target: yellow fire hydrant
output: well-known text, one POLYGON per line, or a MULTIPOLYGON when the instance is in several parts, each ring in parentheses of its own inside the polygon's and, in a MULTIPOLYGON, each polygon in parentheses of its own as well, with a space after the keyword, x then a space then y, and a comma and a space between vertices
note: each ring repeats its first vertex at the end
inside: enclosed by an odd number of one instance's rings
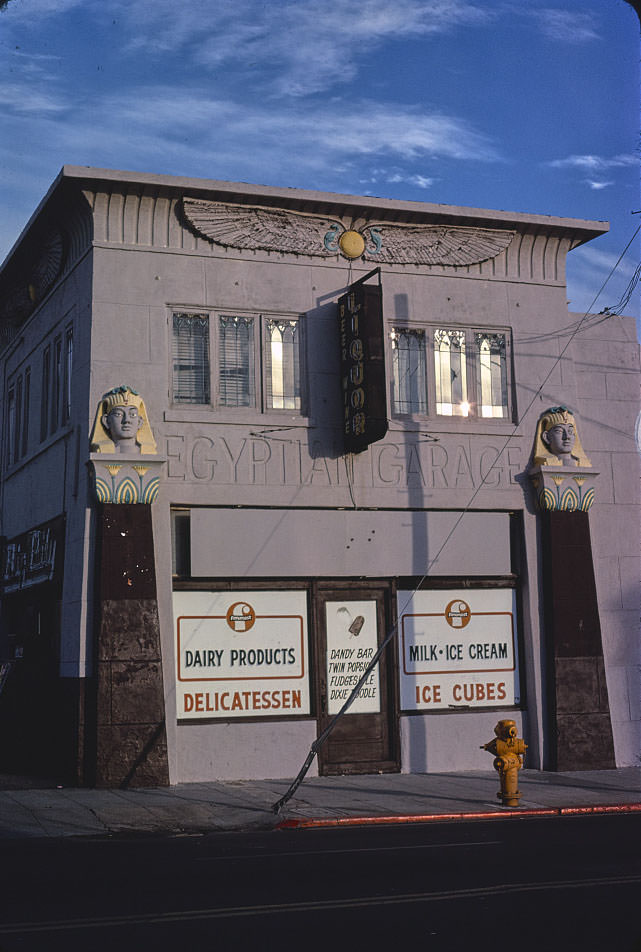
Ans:
POLYGON ((502 802, 504 806, 517 807, 521 796, 518 786, 518 772, 523 765, 522 757, 527 749, 527 745, 519 736, 515 720, 505 719, 498 722, 494 729, 497 738, 480 747, 496 755, 493 764, 499 775, 501 789, 497 796, 502 802))

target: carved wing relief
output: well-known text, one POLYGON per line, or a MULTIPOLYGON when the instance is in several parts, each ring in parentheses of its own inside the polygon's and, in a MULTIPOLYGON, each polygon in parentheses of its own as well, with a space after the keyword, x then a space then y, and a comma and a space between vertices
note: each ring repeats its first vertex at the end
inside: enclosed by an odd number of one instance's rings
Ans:
POLYGON ((242 249, 275 251, 324 256, 337 253, 325 249, 324 238, 333 223, 342 227, 340 222, 305 214, 255 206, 225 204, 204 200, 184 198, 183 207, 186 218, 196 231, 209 240, 222 246, 242 249))
POLYGON ((459 226, 370 223, 361 226, 358 231, 337 219, 272 208, 221 203, 199 199, 183 198, 183 208, 186 219, 197 233, 216 244, 240 249, 273 251, 327 257, 340 254, 349 259, 361 257, 366 261, 395 264, 437 265, 457 267, 478 263, 493 258, 507 247, 515 234, 514 230, 459 226))
POLYGON ((415 226, 391 225, 382 223, 365 226, 362 234, 369 237, 363 257, 369 261, 379 261, 384 263, 462 266, 478 263, 495 257, 508 246, 514 236, 514 231, 476 227, 431 225, 415 226), (373 253, 371 248, 377 244, 380 249, 373 253))

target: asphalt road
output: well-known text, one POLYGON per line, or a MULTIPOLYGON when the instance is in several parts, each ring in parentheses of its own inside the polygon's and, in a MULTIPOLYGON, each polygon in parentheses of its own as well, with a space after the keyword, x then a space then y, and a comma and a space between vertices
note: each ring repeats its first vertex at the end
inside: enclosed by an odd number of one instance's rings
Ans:
POLYGON ((386 949, 398 947, 443 952, 496 949, 641 952, 641 815, 626 815, 423 824, 244 834, 226 833, 184 837, 5 841, 2 846, 0 952, 55 950, 103 952, 230 949, 386 949))

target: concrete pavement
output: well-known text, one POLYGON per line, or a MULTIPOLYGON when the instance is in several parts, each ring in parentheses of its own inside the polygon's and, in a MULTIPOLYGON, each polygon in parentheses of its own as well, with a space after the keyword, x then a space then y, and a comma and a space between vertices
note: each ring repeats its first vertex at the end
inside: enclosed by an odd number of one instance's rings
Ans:
POLYGON ((0 838, 18 838, 121 835, 128 834, 178 834, 370 823, 457 820, 575 813, 641 811, 641 767, 599 771, 551 773, 525 769, 520 772, 521 801, 518 810, 504 809, 497 798, 498 776, 493 770, 442 774, 396 774, 307 778, 278 815, 272 808, 288 790, 292 779, 190 783, 164 788, 125 790, 104 790, 77 788, 9 789, 0 789, 0 838))

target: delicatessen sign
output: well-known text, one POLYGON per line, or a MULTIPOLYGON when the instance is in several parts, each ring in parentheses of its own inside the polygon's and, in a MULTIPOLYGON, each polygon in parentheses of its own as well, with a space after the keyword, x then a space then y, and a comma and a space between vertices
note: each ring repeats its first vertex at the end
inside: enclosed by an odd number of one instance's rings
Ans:
POLYGON ((485 707, 514 705, 520 701, 517 656, 515 594, 511 589, 490 590, 425 590, 413 592, 398 592, 401 708, 408 711, 447 709, 462 707, 485 707))
POLYGON ((242 592, 174 592, 177 671, 177 715, 179 719, 262 717, 310 714, 308 660, 307 597, 304 591, 246 591, 242 592))

